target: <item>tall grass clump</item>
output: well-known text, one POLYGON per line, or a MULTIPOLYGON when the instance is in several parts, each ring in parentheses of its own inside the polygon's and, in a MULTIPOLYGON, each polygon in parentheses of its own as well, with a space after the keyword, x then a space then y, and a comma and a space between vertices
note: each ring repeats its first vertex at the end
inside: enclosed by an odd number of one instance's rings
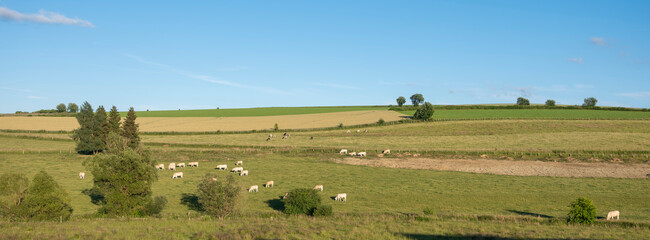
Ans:
POLYGON ((568 215, 568 219, 567 219, 569 223, 573 223, 592 224, 596 216, 596 208, 593 204, 591 200, 583 197, 579 197, 579 198, 573 201, 569 206, 571 209, 568 215))

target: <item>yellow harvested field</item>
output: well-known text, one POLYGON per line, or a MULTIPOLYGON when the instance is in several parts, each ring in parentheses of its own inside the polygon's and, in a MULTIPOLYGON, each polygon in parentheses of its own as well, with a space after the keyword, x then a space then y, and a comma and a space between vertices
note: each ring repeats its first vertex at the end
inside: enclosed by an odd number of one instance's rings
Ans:
MULTIPOLYGON (((373 110, 371 111, 358 111, 312 114, 289 115, 275 116, 249 117, 222 117, 218 118, 210 117, 147 117, 137 118, 137 122, 140 126, 140 131, 147 132, 169 132, 173 131, 180 132, 227 131, 260 130, 273 128, 276 122, 281 129, 296 129, 330 127, 334 127, 341 123, 347 126, 352 125, 371 123, 377 122, 381 118, 387 121, 396 121, 402 119, 405 115, 394 111, 382 110, 373 110)), ((61 130, 70 131, 79 127, 75 117, 0 117, 0 129, 17 130, 39 130, 56 131, 61 130)))

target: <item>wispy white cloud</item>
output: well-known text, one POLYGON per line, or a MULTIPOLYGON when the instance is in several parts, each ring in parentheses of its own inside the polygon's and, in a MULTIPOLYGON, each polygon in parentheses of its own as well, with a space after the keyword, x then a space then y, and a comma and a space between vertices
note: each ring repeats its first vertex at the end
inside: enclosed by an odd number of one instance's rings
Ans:
POLYGON ((10 9, 6 7, 0 7, 0 19, 8 21, 27 22, 31 22, 51 24, 58 24, 75 25, 85 27, 95 27, 92 23, 86 20, 80 19, 76 17, 74 18, 69 18, 63 15, 58 13, 41 10, 35 14, 31 14, 21 13, 17 11, 10 9))
POLYGON ((591 43, 599 46, 603 46, 607 45, 607 43, 604 38, 600 37, 591 37, 590 40, 591 43))
POLYGON ((213 76, 198 74, 193 73, 170 66, 165 64, 149 61, 137 56, 129 54, 122 54, 127 57, 135 60, 141 63, 157 67, 170 72, 190 78, 216 84, 233 87, 240 88, 252 89, 274 94, 289 95, 290 93, 288 92, 271 88, 259 86, 254 86, 236 83, 224 80, 219 79, 213 76))
POLYGON ((1 87, 0 89, 9 90, 9 91, 22 92, 31 92, 31 90, 27 89, 10 88, 6 87, 1 87))
POLYGON ((636 98, 650 98, 650 92, 632 92, 628 93, 620 93, 616 95, 627 97, 636 98))
POLYGON ((353 86, 347 85, 336 84, 328 83, 322 83, 316 82, 311 84, 318 86, 334 88, 343 89, 360 90, 361 88, 353 86))
POLYGON ((580 64, 584 63, 583 62, 583 59, 581 58, 569 58, 565 60, 567 61, 574 62, 580 64))
POLYGON ((38 96, 27 96, 27 98, 32 99, 43 99, 46 97, 38 96))

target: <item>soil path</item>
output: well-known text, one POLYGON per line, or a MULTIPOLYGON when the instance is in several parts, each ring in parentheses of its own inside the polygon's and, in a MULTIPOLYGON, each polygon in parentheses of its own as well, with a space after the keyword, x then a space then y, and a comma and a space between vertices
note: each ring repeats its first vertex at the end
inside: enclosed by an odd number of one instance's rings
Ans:
POLYGON ((647 178, 647 174, 650 174, 650 164, 627 164, 605 163, 572 163, 529 161, 495 160, 485 159, 442 159, 420 158, 379 158, 375 159, 365 158, 347 158, 335 160, 340 163, 356 165, 362 165, 394 168, 425 169, 482 173, 487 173, 501 175, 534 176, 580 177, 600 177, 623 178, 647 178))

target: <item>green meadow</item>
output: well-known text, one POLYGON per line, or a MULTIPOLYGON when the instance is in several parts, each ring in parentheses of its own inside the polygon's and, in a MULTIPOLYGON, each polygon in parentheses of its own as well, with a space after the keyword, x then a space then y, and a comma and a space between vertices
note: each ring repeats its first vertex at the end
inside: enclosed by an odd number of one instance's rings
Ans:
MULTIPOLYGON (((589 110, 587 109, 460 109, 458 110, 436 110, 432 118, 435 120, 448 120, 471 119, 650 119, 650 112, 632 111, 589 110)), ((411 116, 416 112, 414 111, 400 111, 400 113, 411 116)))

